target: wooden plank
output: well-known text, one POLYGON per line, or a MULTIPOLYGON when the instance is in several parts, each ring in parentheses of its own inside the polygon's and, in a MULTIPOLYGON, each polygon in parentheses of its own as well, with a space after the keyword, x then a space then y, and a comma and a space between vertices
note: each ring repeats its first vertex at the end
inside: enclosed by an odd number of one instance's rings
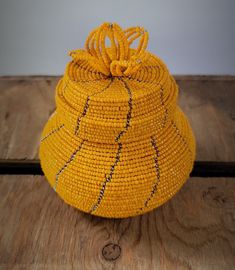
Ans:
POLYGON ((55 77, 26 77, 6 78, 4 77, 0 79, 0 138, 1 136, 0 145, 0 157, 5 159, 10 158, 26 159, 24 158, 32 159, 38 156, 38 144, 41 132, 43 127, 51 113, 54 111, 55 105, 54 97, 56 84, 59 78, 55 77))
MULTIPOLYGON (((179 103, 183 111, 187 114, 196 136, 197 144, 197 160, 231 161, 235 161, 235 146, 234 142, 235 126, 235 108, 234 104, 235 96, 235 76, 175 76, 180 88, 179 99, 179 103)), ((0 133, 1 137, 0 146, 0 158, 27 159, 38 158, 38 147, 41 131, 49 116, 55 110, 55 103, 54 99, 55 87, 59 77, 41 76, 31 76, 27 77, 0 77, 0 133)))
POLYGON ((235 77, 227 77, 219 79, 219 77, 212 77, 212 78, 204 76, 201 80, 198 78, 187 79, 183 77, 176 80, 180 88, 179 99, 179 103, 185 113, 188 116, 196 137, 197 147, 197 159, 202 160, 227 161, 235 160, 235 145, 234 141, 235 127, 235 108, 234 104, 235 98, 235 77))
POLYGON ((144 215, 132 218, 122 219, 108 219, 92 216, 82 212, 64 203, 62 199, 50 188, 44 177, 40 176, 0 176, 0 194, 1 198, 0 207, 0 269, 120 269, 162 269, 201 269, 214 270, 233 269, 235 264, 235 182, 228 178, 206 180, 199 178, 189 179, 179 192, 172 199, 162 206, 144 215))

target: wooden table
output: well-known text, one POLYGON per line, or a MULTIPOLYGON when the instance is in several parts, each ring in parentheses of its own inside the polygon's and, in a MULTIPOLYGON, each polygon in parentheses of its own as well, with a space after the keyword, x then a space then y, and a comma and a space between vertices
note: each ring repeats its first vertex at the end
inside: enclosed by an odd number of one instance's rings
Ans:
MULTIPOLYGON (((125 219, 105 219, 86 214, 64 203, 51 188, 43 176, 23 175, 0 175, 0 269, 67 269, 159 269, 163 270, 178 269, 235 269, 235 178, 200 178, 196 177, 189 179, 179 192, 168 202, 151 212, 141 216, 125 219)), ((180 87, 179 104, 188 117, 196 136, 197 144, 197 160, 214 161, 235 161, 235 77, 229 76, 175 76, 180 87)), ((55 107, 54 94, 59 77, 1 77, 0 85, 0 159, 38 159, 38 151, 40 134, 45 123, 55 107)))

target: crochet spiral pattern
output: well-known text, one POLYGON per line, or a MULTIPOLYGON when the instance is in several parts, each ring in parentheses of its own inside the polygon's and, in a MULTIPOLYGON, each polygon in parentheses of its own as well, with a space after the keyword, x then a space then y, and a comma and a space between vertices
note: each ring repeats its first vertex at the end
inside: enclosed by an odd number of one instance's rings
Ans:
POLYGON ((85 44, 85 49, 72 50, 68 53, 73 59, 67 64, 65 72, 57 84, 55 97, 56 105, 56 110, 50 117, 42 132, 39 151, 39 156, 42 169, 50 185, 66 203, 85 212, 102 217, 123 218, 145 213, 161 205, 174 196, 188 178, 194 163, 196 152, 195 138, 189 122, 181 109, 177 106, 178 87, 174 79, 170 74, 165 64, 156 56, 146 50, 148 39, 148 32, 141 27, 133 27, 123 30, 117 23, 104 23, 89 34, 85 44), (136 48, 130 48, 135 40, 137 44, 136 48))

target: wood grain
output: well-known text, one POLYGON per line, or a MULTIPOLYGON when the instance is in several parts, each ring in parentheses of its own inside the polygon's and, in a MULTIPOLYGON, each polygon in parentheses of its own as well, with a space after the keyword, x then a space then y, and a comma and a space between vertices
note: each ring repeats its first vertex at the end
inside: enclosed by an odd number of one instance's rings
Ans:
MULTIPOLYGON (((235 108, 234 104, 235 96, 235 76, 175 76, 180 89, 179 98, 179 104, 188 117, 195 133, 197 145, 197 160, 235 161, 235 146, 234 142, 235 130, 235 108)), ((1 131, 0 152, 0 158, 12 158, 29 159, 38 158, 38 148, 40 135, 41 131, 49 116, 55 110, 55 103, 54 99, 56 82, 57 84, 59 77, 49 77, 0 77, 0 127, 1 131)))
POLYGON ((55 96, 55 88, 58 78, 52 77, 28 77, 4 78, 4 77, 0 79, 0 134, 1 138, 0 143, 0 157, 5 159, 14 158, 23 159, 27 158, 30 159, 38 157, 38 143, 40 138, 40 134, 44 125, 52 112, 54 111, 55 107, 54 94, 55 96))
POLYGON ((231 161, 235 160, 235 100, 235 77, 230 77, 230 81, 228 77, 219 79, 219 77, 207 77, 196 80, 196 78, 178 78, 177 82, 180 88, 179 103, 185 113, 188 116, 196 137, 197 147, 197 159, 202 160, 227 161, 231 161))
POLYGON ((211 269, 215 270, 228 269, 234 269, 235 261, 235 181, 230 179, 217 179, 205 180, 200 178, 190 179, 176 195, 167 203, 151 212, 144 215, 125 219, 106 219, 88 215, 64 203, 62 199, 50 188, 44 177, 40 176, 2 176, 0 182, 1 210, 0 227, 0 269, 122 269, 159 269, 163 270, 180 269, 211 269))

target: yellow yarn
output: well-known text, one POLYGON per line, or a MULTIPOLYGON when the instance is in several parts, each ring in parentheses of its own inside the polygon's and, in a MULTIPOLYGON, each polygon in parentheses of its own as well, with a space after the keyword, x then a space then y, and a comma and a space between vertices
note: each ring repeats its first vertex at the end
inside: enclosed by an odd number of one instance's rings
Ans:
POLYGON ((195 138, 189 122, 184 114, 177 104, 178 92, 178 86, 165 65, 159 58, 146 50, 148 39, 148 32, 141 27, 132 27, 125 30, 115 23, 104 23, 89 34, 85 44, 85 49, 74 50, 69 53, 73 60, 67 64, 65 72, 56 87, 56 109, 47 122, 42 132, 39 153, 41 166, 48 181, 61 198, 67 203, 85 212, 98 216, 118 218, 134 216, 147 212, 161 205, 174 196, 188 178, 194 163, 196 152, 195 138), (132 43, 139 38, 139 42, 136 48, 131 48, 132 43))

